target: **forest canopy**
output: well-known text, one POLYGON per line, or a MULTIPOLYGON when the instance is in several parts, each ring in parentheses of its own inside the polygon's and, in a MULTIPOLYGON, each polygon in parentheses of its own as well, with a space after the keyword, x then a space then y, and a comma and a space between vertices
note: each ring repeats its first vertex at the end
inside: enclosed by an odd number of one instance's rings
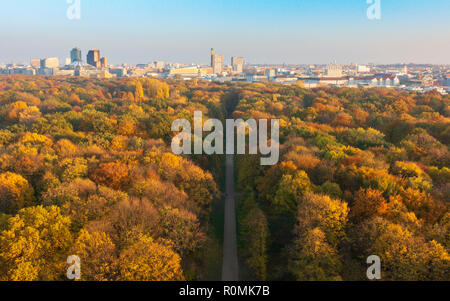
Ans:
POLYGON ((280 119, 280 162, 273 166, 261 166, 258 155, 236 155, 236 179, 239 196, 237 211, 239 254, 251 280, 366 280, 366 258, 373 254, 381 257, 383 280, 450 280, 450 212, 450 97, 432 91, 422 94, 394 89, 323 88, 305 89, 298 85, 227 83, 149 79, 119 79, 103 80, 78 78, 2 76, 0 80, 0 280, 66 280, 67 256, 77 254, 83 263, 83 280, 217 280, 221 262, 219 217, 216 208, 220 204, 224 169, 224 156, 177 156, 170 151, 171 123, 180 117, 192 121, 194 111, 202 111, 204 118, 280 119))

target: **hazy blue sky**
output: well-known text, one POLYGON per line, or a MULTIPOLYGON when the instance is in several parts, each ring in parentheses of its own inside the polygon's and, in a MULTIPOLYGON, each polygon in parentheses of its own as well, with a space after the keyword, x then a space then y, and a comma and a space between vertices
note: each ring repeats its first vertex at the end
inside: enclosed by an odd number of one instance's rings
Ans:
POLYGON ((227 63, 232 55, 243 56, 251 63, 324 63, 335 60, 339 63, 386 63, 405 62, 428 63, 450 63, 450 0, 381 0, 382 10, 381 20, 368 20, 366 14, 367 6, 366 0, 81 0, 81 20, 69 20, 65 14, 69 5, 66 0, 0 0, 0 62, 28 62, 31 57, 68 57, 70 49, 76 46, 82 48, 84 59, 88 49, 99 48, 103 56, 108 56, 111 63, 143 63, 156 60, 203 63, 209 63, 209 48, 214 47, 218 53, 224 53, 227 63))

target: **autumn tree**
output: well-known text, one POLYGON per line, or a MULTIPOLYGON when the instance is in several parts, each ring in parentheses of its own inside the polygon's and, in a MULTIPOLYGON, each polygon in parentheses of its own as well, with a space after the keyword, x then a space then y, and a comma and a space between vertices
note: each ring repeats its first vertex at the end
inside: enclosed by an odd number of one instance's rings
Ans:
POLYGON ((78 256, 82 264, 82 280, 93 281, 103 281, 114 280, 117 275, 117 267, 118 261, 116 248, 110 237, 105 232, 95 232, 91 233, 85 230, 81 230, 79 235, 71 249, 70 254, 74 254, 78 256))
POLYGON ((200 247, 205 240, 205 236, 201 231, 199 222, 197 217, 189 211, 168 207, 160 209, 162 233, 162 236, 172 241, 174 245, 174 250, 178 253, 182 255, 188 252, 192 253, 200 247))
POLYGON ((337 250, 327 243, 324 232, 318 228, 314 228, 305 232, 302 237, 295 241, 290 249, 288 269, 296 281, 336 281, 341 280, 342 266, 337 250))
POLYGON ((162 82, 156 79, 148 79, 146 83, 145 83, 147 87, 147 93, 149 97, 157 99, 169 98, 169 87, 166 82, 162 82))
POLYGON ((300 236, 306 231, 310 229, 319 228, 325 233, 327 241, 334 247, 338 245, 338 243, 344 239, 346 235, 344 230, 348 220, 348 215, 349 211, 347 203, 336 199, 333 199, 328 196, 311 193, 307 193, 303 198, 298 209, 297 221, 298 223, 295 232, 300 236))
POLYGON ((387 210, 387 203, 381 191, 372 189, 361 189, 355 193, 353 203, 351 207, 351 219, 358 222, 371 217, 375 215, 381 215, 386 214, 387 210))
POLYGON ((268 244, 269 234, 268 221, 263 211, 258 206, 254 199, 254 195, 250 195, 241 201, 243 203, 240 207, 238 217, 239 215, 239 233, 241 242, 240 245, 248 265, 252 271, 255 278, 259 280, 267 280, 268 244))
POLYGON ((21 176, 21 175, 9 172, 0 174, 0 211, 7 213, 15 213, 16 211, 25 207, 33 205, 34 199, 34 190, 27 180, 21 176))
POLYGON ((184 278, 180 263, 181 259, 178 254, 174 252, 171 248, 156 242, 150 237, 141 235, 135 243, 121 253, 120 257, 119 272, 119 280, 148 281, 180 281, 184 278))
POLYGON ((399 225, 391 224, 387 228, 375 241, 373 246, 375 254, 380 254, 384 266, 383 270, 385 279, 410 281, 415 280, 441 280, 446 279, 446 272, 450 267, 450 256, 443 246, 434 241, 426 243, 421 237, 416 237, 410 232, 399 225))
POLYGON ((131 182, 130 173, 128 166, 123 163, 119 162, 111 162, 109 163, 103 163, 98 166, 90 175, 91 179, 98 184, 112 188, 116 190, 125 190, 129 188, 131 182))
POLYGON ((0 260, 3 280, 29 281, 36 280, 63 280, 65 269, 65 264, 69 248, 72 242, 72 236, 70 232, 70 219, 61 215, 59 207, 54 206, 45 208, 41 206, 21 209, 17 215, 9 220, 8 229, 2 232, 0 236, 0 260))
POLYGON ((282 210, 286 210, 289 212, 295 213, 296 212, 301 199, 307 192, 311 190, 311 184, 309 180, 308 176, 304 171, 300 170, 301 171, 296 171, 293 175, 289 174, 283 175, 280 182, 278 189, 275 196, 274 205, 282 210))
POLYGON ((135 89, 134 100, 139 103, 144 101, 144 97, 145 98, 143 89, 142 85, 140 81, 137 81, 135 87, 135 89))

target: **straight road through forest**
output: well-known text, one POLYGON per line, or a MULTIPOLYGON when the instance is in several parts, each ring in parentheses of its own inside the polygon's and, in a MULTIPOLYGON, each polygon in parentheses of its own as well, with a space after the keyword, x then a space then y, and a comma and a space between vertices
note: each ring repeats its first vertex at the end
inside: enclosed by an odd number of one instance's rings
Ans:
POLYGON ((239 270, 238 266, 237 245, 236 223, 235 200, 235 188, 234 165, 234 155, 227 155, 226 160, 226 187, 225 210, 223 257, 222 280, 225 281, 238 281, 239 270))

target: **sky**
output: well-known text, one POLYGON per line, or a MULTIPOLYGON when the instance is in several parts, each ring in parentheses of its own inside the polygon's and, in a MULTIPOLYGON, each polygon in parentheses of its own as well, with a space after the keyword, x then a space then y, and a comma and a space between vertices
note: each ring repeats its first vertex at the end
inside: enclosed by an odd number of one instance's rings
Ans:
POLYGON ((336 61, 341 64, 356 63, 421 63, 450 64, 450 0, 79 0, 81 4, 80 19, 70 20, 66 14, 72 0, 0 0, 0 63, 16 62, 27 63, 32 58, 56 57, 65 58, 73 47, 81 47, 84 59, 89 49, 100 48, 102 56, 107 56, 110 63, 145 63, 157 60, 186 63, 207 64, 209 60, 210 48, 225 55, 225 62, 229 63, 231 56, 244 56, 247 62, 257 64, 322 64, 336 61), (381 1, 381 19, 369 20, 367 16, 368 1, 381 1))

